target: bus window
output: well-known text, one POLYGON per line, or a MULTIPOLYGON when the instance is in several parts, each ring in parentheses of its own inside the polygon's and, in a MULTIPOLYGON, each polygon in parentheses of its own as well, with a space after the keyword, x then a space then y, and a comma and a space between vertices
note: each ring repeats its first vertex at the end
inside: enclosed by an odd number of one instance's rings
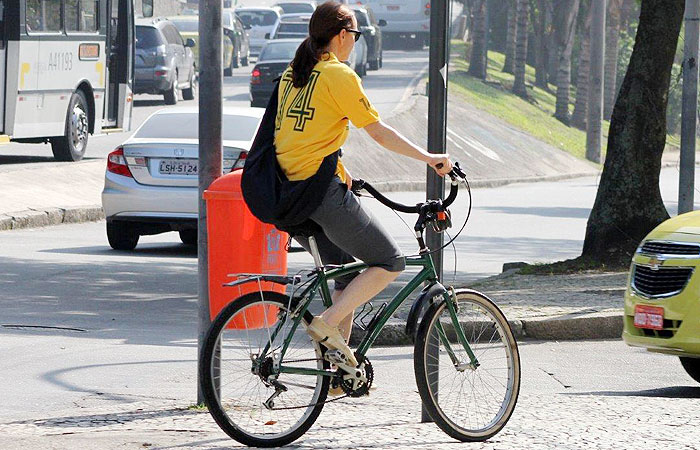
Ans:
POLYGON ((4 12, 5 14, 4 1, 0 0, 0 51, 1 50, 5 48, 5 39, 1 38, 5 36, 4 27, 4 12))
POLYGON ((65 7, 65 23, 66 31, 71 32, 76 32, 80 31, 89 32, 96 32, 98 28, 98 23, 96 14, 99 9, 97 0, 66 0, 65 7))
POLYGON ((26 5, 26 26, 28 31, 33 32, 61 32, 61 0, 27 0, 26 5))

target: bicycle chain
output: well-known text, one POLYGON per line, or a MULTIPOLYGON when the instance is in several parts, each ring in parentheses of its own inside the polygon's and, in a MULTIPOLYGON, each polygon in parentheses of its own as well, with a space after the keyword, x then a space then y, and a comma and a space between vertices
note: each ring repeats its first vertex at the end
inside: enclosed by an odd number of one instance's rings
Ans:
MULTIPOLYGON (((274 407, 270 410, 284 410, 299 409, 318 406, 318 405, 335 402, 349 397, 354 398, 366 395, 373 379, 373 368, 368 359, 364 357, 363 361, 365 364, 365 368, 367 375, 368 383, 353 393, 352 391, 348 392, 350 388, 343 383, 345 382, 341 380, 340 385, 343 390, 346 394, 330 400, 326 400, 322 402, 318 402, 311 404, 297 406, 283 407, 274 407), (363 392, 362 393, 358 395, 359 392, 363 392)), ((318 361, 321 359, 308 359, 304 360, 291 360, 285 362, 303 362, 318 361)))

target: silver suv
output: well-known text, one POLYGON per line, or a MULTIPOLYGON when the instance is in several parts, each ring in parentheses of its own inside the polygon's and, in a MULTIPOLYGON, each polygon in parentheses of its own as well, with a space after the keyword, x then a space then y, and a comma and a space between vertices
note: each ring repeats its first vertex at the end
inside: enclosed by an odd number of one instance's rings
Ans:
POLYGON ((184 100, 191 100, 195 97, 197 80, 196 76, 194 56, 191 48, 196 44, 193 39, 184 40, 173 24, 166 20, 156 19, 136 23, 136 43, 134 89, 136 94, 144 93, 163 95, 166 104, 173 105, 178 102, 180 90, 184 100))

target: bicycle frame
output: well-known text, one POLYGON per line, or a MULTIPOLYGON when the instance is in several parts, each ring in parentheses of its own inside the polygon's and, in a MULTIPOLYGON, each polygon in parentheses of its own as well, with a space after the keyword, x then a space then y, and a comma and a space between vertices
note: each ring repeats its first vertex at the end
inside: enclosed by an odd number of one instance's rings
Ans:
MULTIPOLYGON (((288 366, 284 364, 284 355, 299 324, 304 314, 315 297, 316 292, 320 292, 323 304, 327 308, 332 305, 330 290, 328 286, 328 281, 344 275, 356 272, 368 268, 365 263, 356 262, 335 267, 327 271, 321 268, 317 271, 317 277, 311 285, 303 290, 299 297, 307 299, 296 307, 293 314, 293 322, 288 334, 284 339, 279 359, 281 362, 279 366, 280 373, 287 373, 330 376, 334 376, 333 372, 322 370, 288 366)), ((364 356, 374 343, 385 324, 402 303, 419 287, 425 282, 437 283, 438 281, 433 261, 429 253, 424 253, 419 255, 406 257, 406 266, 417 266, 422 268, 393 298, 374 323, 367 331, 357 350, 357 355, 364 356)), ((477 367, 479 364, 467 341, 462 328, 458 321, 456 308, 449 292, 445 289, 443 296, 448 308, 453 326, 459 342, 467 353, 472 367, 477 367)), ((453 350, 442 324, 438 322, 437 327, 439 338, 443 344, 452 362, 456 367, 460 364, 453 350)), ((272 343, 282 327, 281 322, 271 335, 272 343)), ((269 343, 260 355, 266 355, 269 350, 269 343)))

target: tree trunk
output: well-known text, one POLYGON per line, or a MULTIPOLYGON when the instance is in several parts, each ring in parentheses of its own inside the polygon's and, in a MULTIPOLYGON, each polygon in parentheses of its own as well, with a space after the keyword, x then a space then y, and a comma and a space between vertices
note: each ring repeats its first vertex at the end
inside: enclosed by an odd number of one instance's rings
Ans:
POLYGON ((504 67, 502 71, 507 73, 514 74, 514 59, 516 44, 516 33, 517 27, 516 4, 513 0, 508 1, 508 18, 506 42, 504 67))
POLYGON ((549 50, 548 45, 549 40, 547 30, 547 26, 550 21, 550 2, 546 0, 537 0, 538 13, 535 28, 536 50, 535 55, 536 62, 535 66, 536 72, 536 78, 535 85, 541 88, 548 90, 548 72, 547 67, 549 50))
POLYGON ((560 0, 556 2, 555 11, 555 18, 554 22, 559 58, 556 82, 557 87, 555 112, 554 116, 563 123, 569 125, 569 102, 571 78, 571 52, 572 52, 576 20, 579 8, 579 0, 560 0))
POLYGON ((590 63, 590 29, 593 11, 589 4, 587 8, 586 18, 582 27, 581 35, 581 50, 579 60, 576 87, 576 98, 573 113, 571 119, 571 125, 582 130, 586 130, 587 107, 590 63))
POLYGON ((484 80, 486 79, 486 44, 486 0, 477 0, 474 5, 473 12, 473 41, 468 74, 484 80))
POLYGON ((641 4, 639 24, 629 65, 613 110, 608 140, 606 159, 593 209, 588 220, 582 259, 613 267, 626 267, 638 244, 649 231, 669 217, 662 200, 659 185, 661 159, 666 137, 666 113, 671 71, 684 12, 684 0, 644 0, 641 4))
POLYGON ((621 19, 622 0, 608 0, 606 27, 605 50, 604 83, 604 110, 603 115, 604 119, 609 120, 611 116, 617 91, 616 86, 617 71, 618 47, 621 19))
POLYGON ((528 27, 529 9, 529 0, 517 0, 517 34, 515 59, 514 63, 515 79, 513 87, 513 93, 524 98, 528 97, 525 84, 525 70, 527 54, 528 27))

